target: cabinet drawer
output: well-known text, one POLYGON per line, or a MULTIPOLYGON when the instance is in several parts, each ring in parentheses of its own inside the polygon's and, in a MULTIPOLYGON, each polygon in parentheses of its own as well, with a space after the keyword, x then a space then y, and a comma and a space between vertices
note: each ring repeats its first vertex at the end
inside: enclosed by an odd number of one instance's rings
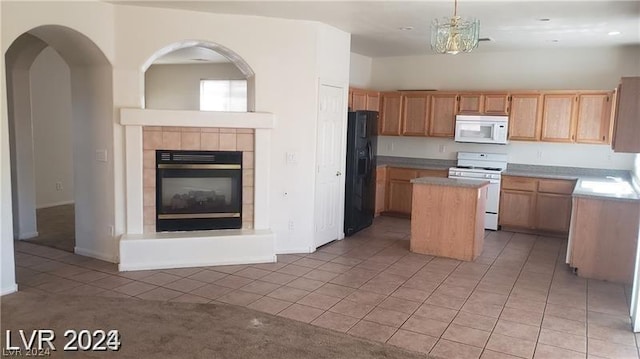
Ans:
POLYGON ((388 171, 388 178, 391 180, 404 180, 408 181, 417 177, 417 170, 413 169, 399 168, 389 168, 388 171))
POLYGON ((571 194, 573 191, 575 185, 575 181, 564 180, 539 179, 538 191, 541 192, 547 193, 566 194, 571 194))
POLYGON ((526 191, 536 191, 537 183, 538 182, 536 179, 524 177, 520 177, 502 176, 502 188, 505 189, 517 190, 526 191))
POLYGON ((423 170, 418 170, 417 173, 417 178, 422 177, 441 177, 445 178, 448 177, 448 170, 434 170, 427 169, 423 170))

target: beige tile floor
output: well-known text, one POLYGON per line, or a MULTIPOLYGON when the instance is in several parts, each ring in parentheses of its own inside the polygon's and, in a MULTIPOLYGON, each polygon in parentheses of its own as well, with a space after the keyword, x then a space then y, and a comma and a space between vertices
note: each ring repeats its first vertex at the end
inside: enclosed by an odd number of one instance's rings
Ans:
POLYGON ((17 276, 20 290, 91 296, 127 297, 151 300, 234 304, 425 353, 437 358, 638 358, 637 338, 631 331, 628 315, 629 287, 593 280, 586 280, 573 275, 563 261, 566 249, 566 240, 505 232, 487 232, 483 254, 473 263, 410 253, 408 249, 409 221, 381 216, 372 227, 352 237, 326 245, 312 254, 278 255, 278 263, 128 272, 118 272, 116 265, 54 249, 23 242, 16 243, 17 276))

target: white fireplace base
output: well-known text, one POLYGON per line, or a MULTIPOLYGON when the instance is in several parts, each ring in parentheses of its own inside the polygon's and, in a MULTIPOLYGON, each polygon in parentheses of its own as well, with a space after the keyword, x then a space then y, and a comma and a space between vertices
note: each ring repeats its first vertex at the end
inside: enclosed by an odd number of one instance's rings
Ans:
POLYGON ((276 261, 275 250, 275 235, 269 230, 255 230, 240 229, 234 230, 199 231, 185 232, 168 232, 141 234, 126 234, 121 237, 120 244, 120 256, 119 271, 125 271, 159 269, 241 264, 258 263, 270 263, 276 261))

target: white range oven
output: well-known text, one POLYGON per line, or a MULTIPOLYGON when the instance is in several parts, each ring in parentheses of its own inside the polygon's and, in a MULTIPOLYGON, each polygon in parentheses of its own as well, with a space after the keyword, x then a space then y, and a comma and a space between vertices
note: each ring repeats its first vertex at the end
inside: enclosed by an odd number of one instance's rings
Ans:
POLYGON ((498 215, 499 211, 501 174, 507 167, 507 154, 487 153, 465 152, 458 152, 457 157, 457 166, 449 169, 448 177, 470 180, 485 181, 489 182, 487 194, 485 221, 485 229, 498 230, 498 215))

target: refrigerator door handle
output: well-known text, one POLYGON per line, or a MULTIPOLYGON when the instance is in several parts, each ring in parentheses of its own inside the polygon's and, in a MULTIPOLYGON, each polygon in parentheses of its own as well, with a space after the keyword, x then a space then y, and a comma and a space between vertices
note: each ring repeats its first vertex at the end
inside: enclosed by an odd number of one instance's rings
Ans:
POLYGON ((373 170, 372 166, 373 160, 372 147, 370 142, 367 142, 366 148, 367 150, 367 176, 368 178, 373 170))

